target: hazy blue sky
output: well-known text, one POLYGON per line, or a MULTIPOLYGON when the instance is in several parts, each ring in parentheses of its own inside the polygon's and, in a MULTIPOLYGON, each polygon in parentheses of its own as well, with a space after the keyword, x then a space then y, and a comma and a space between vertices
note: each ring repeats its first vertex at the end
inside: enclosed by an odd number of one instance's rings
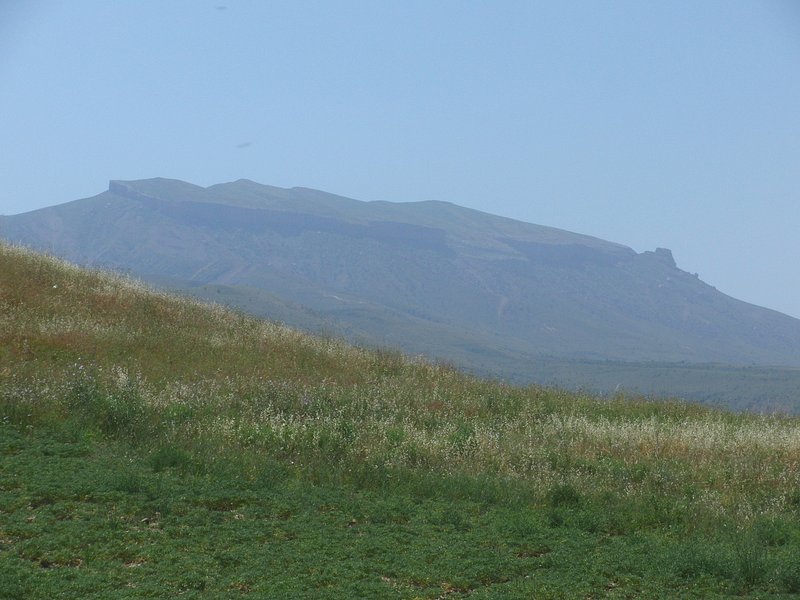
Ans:
POLYGON ((106 189, 107 180, 164 176, 204 185, 244 178, 282 187, 307 186, 365 200, 413 201, 439 199, 527 221, 586 233, 644 250, 671 247, 679 266, 733 296, 800 317, 800 3, 794 0, 473 2, 399 1, 328 2, 205 0, 133 2, 0 0, 0 214, 13 214, 96 194, 106 189))

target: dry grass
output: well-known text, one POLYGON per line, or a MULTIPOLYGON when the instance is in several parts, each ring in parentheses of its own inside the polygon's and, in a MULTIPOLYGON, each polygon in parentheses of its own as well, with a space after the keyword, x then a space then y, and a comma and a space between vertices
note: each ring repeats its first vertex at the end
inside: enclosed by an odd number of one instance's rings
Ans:
POLYGON ((800 500, 800 419, 730 414, 680 403, 660 405, 633 399, 605 400, 535 387, 520 389, 468 377, 453 370, 396 354, 368 352, 335 340, 315 338, 279 325, 151 290, 140 283, 111 273, 88 272, 16 247, 0 246, 0 381, 6 418, 28 419, 32 425, 49 414, 63 418, 76 408, 76 398, 96 403, 97 419, 120 419, 117 434, 135 432, 153 444, 201 444, 212 454, 269 454, 309 468, 346 471, 366 465, 377 469, 420 469, 436 473, 499 477, 522 482, 542 497, 556 485, 569 485, 586 497, 608 494, 644 502, 658 494, 670 496, 688 521, 702 514, 741 520, 792 512, 800 500))

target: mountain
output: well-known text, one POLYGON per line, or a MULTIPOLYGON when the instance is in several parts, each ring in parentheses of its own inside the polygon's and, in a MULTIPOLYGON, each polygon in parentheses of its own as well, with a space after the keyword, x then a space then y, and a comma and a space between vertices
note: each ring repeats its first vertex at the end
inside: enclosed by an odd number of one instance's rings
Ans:
POLYGON ((667 249, 638 253, 628 247, 581 234, 525 223, 438 201, 404 203, 364 202, 306 188, 283 189, 243 180, 204 188, 177 180, 153 179, 137 181, 111 181, 108 190, 96 196, 18 215, 0 217, 0 238, 51 252, 77 264, 120 269, 157 284, 221 302, 308 329, 342 335, 361 344, 399 347, 408 352, 438 357, 478 372, 524 381, 534 379, 537 361, 560 361, 583 364, 614 361, 800 366, 800 320, 731 298, 678 267, 667 249))

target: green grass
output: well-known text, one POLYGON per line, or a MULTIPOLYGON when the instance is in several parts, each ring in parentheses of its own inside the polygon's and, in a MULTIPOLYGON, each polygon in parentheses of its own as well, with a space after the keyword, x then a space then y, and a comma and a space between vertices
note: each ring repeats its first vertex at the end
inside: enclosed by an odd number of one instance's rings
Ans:
POLYGON ((800 421, 793 418, 732 414, 683 403, 650 403, 621 397, 611 400, 535 387, 517 388, 477 379, 392 352, 369 352, 198 303, 154 293, 116 276, 88 272, 14 248, 0 246, 0 598, 150 597, 381 598, 792 598, 800 592, 800 421))

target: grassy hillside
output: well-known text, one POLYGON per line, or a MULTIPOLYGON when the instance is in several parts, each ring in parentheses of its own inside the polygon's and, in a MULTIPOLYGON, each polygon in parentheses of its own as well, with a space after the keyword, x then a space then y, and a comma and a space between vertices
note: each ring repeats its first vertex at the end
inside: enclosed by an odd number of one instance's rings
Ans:
POLYGON ((800 421, 793 418, 736 415, 679 403, 656 404, 625 398, 606 400, 534 387, 514 389, 396 354, 361 350, 330 339, 314 338, 279 325, 154 292, 118 276, 84 271, 10 246, 0 248, 0 598, 206 597, 295 598, 627 598, 726 597, 791 598, 800 592, 800 421))

